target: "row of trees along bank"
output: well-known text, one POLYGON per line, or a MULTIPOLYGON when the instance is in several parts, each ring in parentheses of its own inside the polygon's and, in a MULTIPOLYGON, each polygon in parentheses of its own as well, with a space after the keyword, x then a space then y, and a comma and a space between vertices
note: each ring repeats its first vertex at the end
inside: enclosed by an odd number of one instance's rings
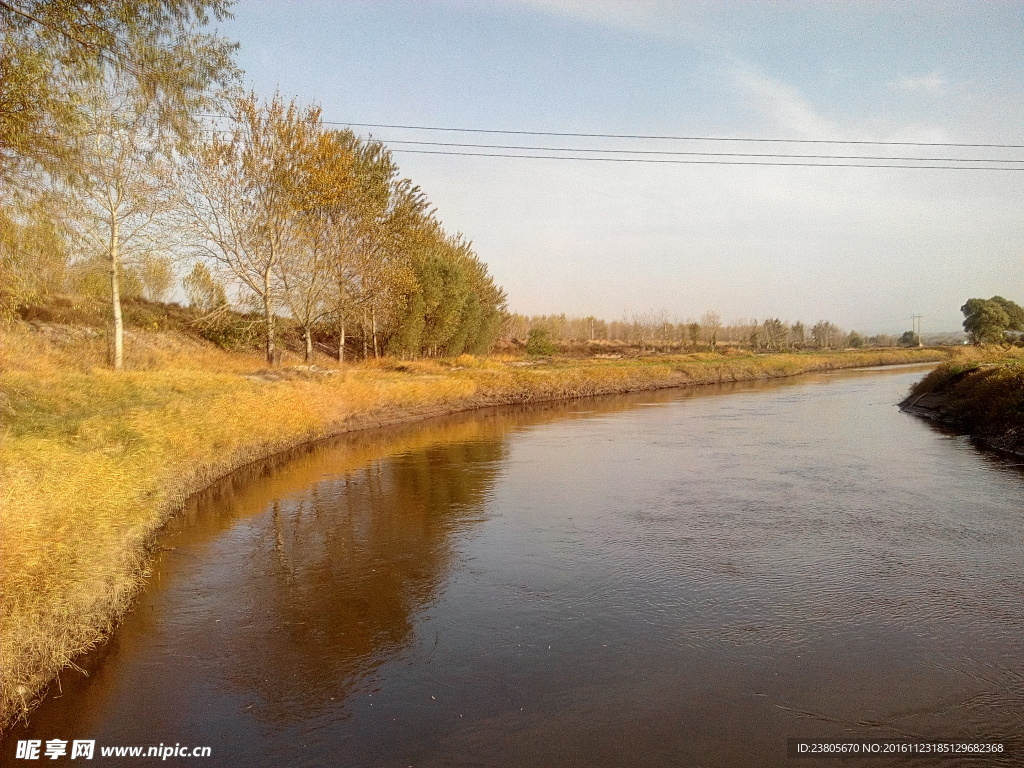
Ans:
POLYGON ((421 189, 401 177, 391 155, 380 141, 363 141, 348 130, 326 130, 317 107, 302 109, 277 97, 263 105, 252 95, 237 100, 227 128, 215 131, 210 140, 196 147, 181 163, 176 230, 184 234, 201 260, 190 276, 193 285, 202 282, 208 266, 243 290, 244 296, 262 311, 267 361, 276 360, 275 319, 278 309, 286 311, 302 331, 307 361, 312 357, 314 328, 331 326, 336 330, 337 359, 343 360, 347 329, 358 324, 365 354, 386 352, 405 357, 487 351, 498 336, 505 310, 505 297, 463 236, 446 234, 421 189))
MULTIPOLYGON (((810 325, 800 321, 789 323, 777 318, 741 320, 725 323, 717 312, 707 311, 697 320, 672 320, 667 312, 635 313, 620 320, 608 321, 593 317, 574 317, 563 314, 531 316, 512 314, 506 326, 506 339, 526 339, 540 332, 551 338, 565 341, 620 342, 658 349, 706 346, 713 349, 719 344, 769 351, 783 351, 812 348, 816 349, 857 348, 868 346, 901 346, 898 337, 887 335, 868 336, 852 331, 845 331, 829 321, 822 320, 810 325)), ((912 345, 917 346, 916 337, 912 345)))
POLYGON ((215 323, 237 309, 257 315, 268 364, 279 360, 278 330, 283 315, 302 332, 307 362, 312 358, 314 330, 330 329, 339 361, 354 326, 361 338, 364 356, 388 353, 407 357, 487 351, 499 333, 507 302, 464 236, 446 233, 424 193, 400 172, 384 144, 323 126, 318 108, 239 92, 232 44, 201 31, 209 16, 225 18, 230 4, 216 0, 110 0, 81 7, 51 0, 36 0, 23 7, 1 4, 0 95, 0 312, 8 317, 27 305, 63 291, 103 291, 111 309, 110 363, 123 367, 123 324, 121 300, 127 288, 146 287, 151 298, 167 297, 179 272, 191 269, 183 283, 187 292, 215 323))

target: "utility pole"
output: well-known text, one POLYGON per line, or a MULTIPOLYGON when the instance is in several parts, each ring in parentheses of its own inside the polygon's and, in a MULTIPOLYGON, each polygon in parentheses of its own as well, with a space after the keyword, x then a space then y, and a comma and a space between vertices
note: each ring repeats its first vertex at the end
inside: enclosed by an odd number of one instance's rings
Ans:
POLYGON ((923 342, 921 334, 921 322, 922 316, 918 314, 915 314, 911 316, 912 318, 912 328, 918 340, 918 347, 923 347, 923 342))

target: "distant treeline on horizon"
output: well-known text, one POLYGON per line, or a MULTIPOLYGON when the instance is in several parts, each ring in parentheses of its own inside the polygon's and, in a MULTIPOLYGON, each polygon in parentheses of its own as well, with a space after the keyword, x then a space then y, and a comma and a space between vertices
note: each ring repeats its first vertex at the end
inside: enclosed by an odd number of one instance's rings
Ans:
POLYGON ((777 318, 736 320, 725 323, 717 312, 704 312, 699 320, 689 319, 682 321, 670 318, 667 312, 652 312, 631 315, 620 320, 608 321, 592 316, 510 314, 503 337, 507 340, 526 340, 533 331, 540 330, 553 339, 564 341, 611 341, 656 346, 669 344, 695 347, 702 346, 713 348, 720 344, 764 350, 777 350, 875 347, 916 346, 920 341, 941 344, 960 344, 964 337, 960 333, 923 334, 921 341, 912 330, 900 335, 881 334, 871 335, 845 330, 830 321, 822 320, 809 324, 799 321, 791 323, 777 318))

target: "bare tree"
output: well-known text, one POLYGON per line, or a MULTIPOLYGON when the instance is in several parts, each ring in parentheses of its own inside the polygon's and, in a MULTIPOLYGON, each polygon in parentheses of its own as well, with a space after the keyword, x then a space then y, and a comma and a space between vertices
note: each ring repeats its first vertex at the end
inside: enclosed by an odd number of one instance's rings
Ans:
POLYGON ((171 181, 170 144, 158 109, 125 79, 112 75, 105 83, 90 87, 85 92, 87 130, 78 136, 76 155, 79 159, 74 174, 64 180, 69 224, 74 232, 81 255, 87 259, 103 259, 109 274, 111 314, 110 363, 115 370, 123 368, 123 321, 121 305, 121 274, 125 264, 142 259, 159 247, 157 235, 166 216, 174 208, 175 196, 171 181))
POLYGON ((293 257, 300 244, 296 225, 299 196, 296 186, 301 177, 302 154, 308 149, 311 126, 319 125, 319 109, 313 106, 302 112, 294 101, 286 105, 278 94, 262 106, 254 94, 235 100, 230 127, 194 149, 183 165, 182 225, 196 250, 242 286, 262 311, 265 353, 268 365, 277 364, 276 312, 283 302, 280 280, 281 265, 293 257))
POLYGON ((822 320, 815 324, 811 330, 811 336, 816 347, 823 348, 831 348, 838 342, 840 334, 840 329, 832 323, 827 321, 822 320))
POLYGON ((722 323, 721 316, 716 312, 709 310, 702 315, 700 322, 705 341, 709 344, 712 351, 716 350, 719 334, 722 329, 722 323))

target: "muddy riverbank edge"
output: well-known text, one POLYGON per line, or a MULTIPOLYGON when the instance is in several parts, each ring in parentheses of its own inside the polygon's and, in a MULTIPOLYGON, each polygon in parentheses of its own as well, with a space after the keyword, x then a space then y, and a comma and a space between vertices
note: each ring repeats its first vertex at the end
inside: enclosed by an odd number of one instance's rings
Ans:
POLYGON ((913 388, 909 396, 900 403, 900 408, 910 414, 935 421, 965 434, 985 446, 1006 453, 1024 457, 1024 358, 1015 352, 1008 359, 1003 349, 977 353, 981 360, 951 360, 941 364, 913 388))
MULTIPOLYGON (((787 377, 810 372, 942 360, 949 354, 943 349, 920 350, 878 350, 800 355, 760 355, 736 359, 702 360, 664 358, 622 361, 606 366, 587 361, 506 361, 508 376, 493 369, 464 371, 457 365, 447 376, 427 376, 465 385, 441 397, 425 397, 418 403, 416 392, 403 390, 403 397, 390 396, 385 387, 379 400, 358 413, 325 419, 311 427, 308 421, 268 439, 265 430, 255 430, 256 438, 231 445, 215 459, 188 461, 168 453, 166 467, 175 470, 174 476, 130 478, 150 502, 143 514, 124 530, 113 528, 104 542, 105 525, 97 525, 83 541, 116 554, 85 575, 97 585, 92 591, 55 601, 7 590, 0 633, 0 737, 14 721, 27 716, 62 670, 74 665, 74 659, 105 641, 144 586, 155 543, 165 523, 183 509, 189 497, 239 469, 309 443, 348 433, 496 406, 533 403, 670 388, 787 377)), ((13 551, 18 527, 5 525, 7 540, 0 543, 13 551)), ((18 509, 17 489, 8 493, 10 509, 18 509)), ((71 540, 59 542, 63 548, 79 546, 72 531, 71 540)), ((342 396, 342 390, 315 392, 316 396, 342 396)), ((301 371, 291 374, 305 380, 310 374, 301 371)), ((102 510, 115 518, 120 509, 102 510)), ((333 409, 320 407, 317 413, 329 414, 333 409)))

